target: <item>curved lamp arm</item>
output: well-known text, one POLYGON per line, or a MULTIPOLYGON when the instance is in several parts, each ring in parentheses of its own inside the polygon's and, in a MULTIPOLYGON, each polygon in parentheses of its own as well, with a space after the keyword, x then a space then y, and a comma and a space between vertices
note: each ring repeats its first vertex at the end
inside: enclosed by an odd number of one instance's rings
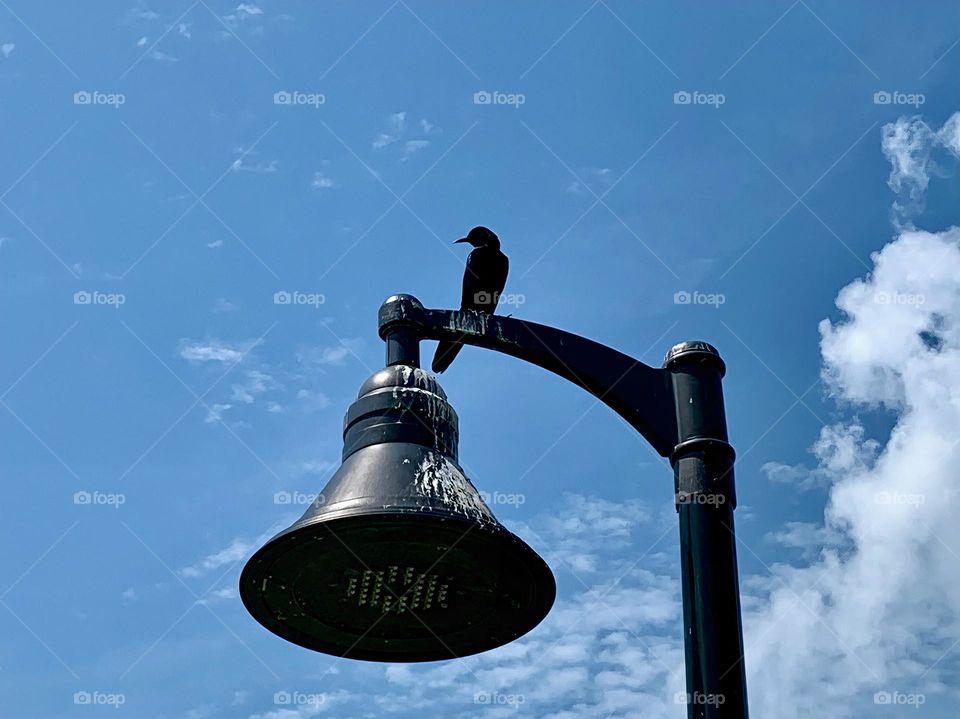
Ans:
POLYGON ((661 456, 669 457, 678 442, 677 426, 671 377, 668 371, 651 367, 627 355, 589 339, 556 328, 503 316, 471 311, 427 309, 411 295, 394 295, 383 304, 379 313, 379 334, 388 344, 388 364, 409 363, 419 366, 418 340, 454 340, 507 354, 539 366, 565 378, 594 395, 620 415, 644 437, 661 456))

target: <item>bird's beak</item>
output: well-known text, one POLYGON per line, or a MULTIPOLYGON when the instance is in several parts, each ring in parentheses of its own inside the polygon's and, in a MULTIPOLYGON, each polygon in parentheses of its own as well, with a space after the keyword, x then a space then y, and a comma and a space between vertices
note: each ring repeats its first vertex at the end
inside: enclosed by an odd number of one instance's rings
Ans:
POLYGON ((464 243, 468 242, 468 238, 464 237, 465 238, 461 238, 455 241, 454 244, 460 243, 464 243))

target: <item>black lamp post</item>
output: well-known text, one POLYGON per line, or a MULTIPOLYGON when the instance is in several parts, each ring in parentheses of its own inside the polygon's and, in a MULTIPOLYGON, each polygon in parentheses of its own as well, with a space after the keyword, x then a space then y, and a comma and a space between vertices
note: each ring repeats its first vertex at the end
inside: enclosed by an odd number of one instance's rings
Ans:
POLYGON ((532 549, 497 521, 457 462, 458 419, 435 378, 418 367, 421 340, 455 340, 515 356, 564 377, 587 390, 627 420, 673 466, 680 533, 688 718, 746 719, 747 707, 734 525, 734 450, 728 442, 721 381, 726 368, 715 348, 704 342, 684 342, 673 347, 659 370, 599 343, 552 327, 479 312, 427 309, 411 295, 389 297, 379 311, 379 334, 386 344, 387 366, 367 380, 345 418, 343 464, 301 519, 262 546, 245 565, 240 581, 240 597, 254 618, 278 636, 313 650, 355 659, 408 662, 455 658, 498 647, 533 629, 546 615, 555 600, 555 583, 549 568, 532 549))

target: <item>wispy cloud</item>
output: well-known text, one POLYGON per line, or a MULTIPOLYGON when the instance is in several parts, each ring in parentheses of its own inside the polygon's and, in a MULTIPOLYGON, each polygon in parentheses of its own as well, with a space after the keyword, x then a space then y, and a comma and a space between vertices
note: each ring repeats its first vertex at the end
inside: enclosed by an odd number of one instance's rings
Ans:
POLYGON ((217 423, 222 421, 224 413, 233 407, 233 405, 228 403, 215 403, 209 405, 207 414, 204 421, 209 424, 217 423))
POLYGON ((256 174, 272 174, 279 171, 279 160, 260 161, 252 162, 242 157, 235 159, 230 168, 232 172, 244 172, 256 174))
POLYGON ((768 462, 760 467, 770 481, 780 484, 788 485, 800 491, 829 487, 833 479, 851 471, 862 471, 869 467, 875 460, 879 445, 878 441, 865 437, 864 427, 857 423, 824 426, 821 430, 819 437, 810 450, 817 460, 816 466, 811 467, 800 464, 790 465, 778 462, 768 462))
POLYGON ((262 9, 254 3, 240 3, 236 9, 238 16, 245 18, 255 16, 259 16, 264 14, 262 9))
POLYGON ((149 53, 150 58, 156 62, 169 65, 179 62, 179 58, 173 56, 159 50, 154 49, 149 53))
POLYGON ((235 537, 224 546, 205 555, 192 564, 177 570, 179 575, 186 578, 197 578, 206 576, 223 568, 233 564, 237 565, 278 531, 292 522, 293 516, 284 516, 277 519, 276 523, 264 532, 256 536, 250 537, 235 537))
POLYGON ((335 181, 320 170, 314 172, 311 183, 312 189, 318 192, 334 188, 337 186, 335 181))
MULTIPOLYGON (((242 31, 249 35, 261 35, 263 31, 263 22, 266 18, 264 10, 258 5, 254 3, 239 3, 233 11, 222 16, 223 22, 233 31, 242 31)), ((232 35, 229 31, 222 29, 216 35, 224 40, 232 35)))
POLYGON ((225 314, 233 311, 237 308, 235 304, 221 297, 216 299, 214 303, 213 312, 216 314, 225 314))
POLYGON ((251 341, 244 343, 230 343, 217 339, 205 341, 194 341, 186 339, 181 339, 179 349, 179 357, 191 362, 211 362, 232 363, 241 360, 258 342, 251 341))
POLYGON ((381 149, 397 141, 400 137, 406 127, 406 111, 391 113, 388 118, 388 128, 378 133, 374 139, 372 145, 374 149, 381 149))
POLYGON ((404 148, 401 160, 405 161, 430 145, 430 141, 421 139, 419 140, 409 140, 404 143, 404 148))
POLYGON ((179 574, 184 577, 195 578, 204 576, 227 565, 240 562, 259 546, 256 539, 235 538, 227 546, 204 557, 194 564, 180 570, 179 574))
POLYGON ((301 475, 323 475, 338 467, 340 462, 324 459, 315 459, 302 462, 296 467, 296 472, 301 475))
POLYGON ((222 601, 235 599, 239 599, 239 592, 237 587, 232 585, 224 587, 209 592, 201 599, 197 603, 201 605, 211 605, 222 601))
POLYGON ((406 161, 431 145, 426 136, 442 131, 425 118, 420 119, 412 128, 413 132, 409 132, 411 129, 407 120, 407 111, 400 111, 389 115, 384 129, 376 134, 372 142, 372 149, 377 150, 382 150, 396 143, 400 146, 400 161, 406 161))
POLYGON ((129 25, 134 25, 153 22, 160 19, 159 14, 149 8, 143 0, 138 0, 136 6, 127 10, 122 23, 129 25))
POLYGON ((364 341, 359 338, 347 338, 342 343, 326 346, 320 346, 300 347, 295 354, 295 358, 298 364, 308 370, 322 369, 326 367, 337 366, 344 364, 346 360, 363 347, 364 341))
POLYGON ((609 185, 613 180, 612 172, 610 168, 602 167, 588 167, 580 171, 580 177, 590 186, 586 187, 578 180, 575 180, 567 186, 566 191, 571 194, 584 194, 589 192, 594 184, 601 186, 609 185))
POLYGON ((891 166, 888 184, 898 197, 894 205, 894 219, 898 226, 910 227, 909 216, 923 209, 923 198, 932 176, 942 175, 943 171, 934 154, 935 150, 943 148, 955 158, 960 157, 960 111, 952 115, 940 129, 933 129, 919 116, 898 118, 895 122, 884 125, 882 132, 882 149, 891 166))
POLYGON ((317 390, 304 388, 297 391, 296 396, 299 410, 304 413, 309 413, 321 410, 330 406, 331 401, 325 393, 317 390))
MULTIPOLYGON (((960 227, 934 232, 906 229, 874 256, 872 272, 842 288, 835 301, 842 317, 821 322, 822 377, 833 399, 849 413, 884 411, 894 418, 894 427, 885 438, 870 438, 856 414, 823 430, 813 448, 817 466, 809 473, 786 465, 767 467, 787 481, 799 477, 801 486, 812 476, 830 491, 821 522, 794 522, 770 538, 817 556, 803 566, 775 565, 768 578, 748 577, 744 626, 752 710, 759 716, 775 715, 787 719, 818 715, 841 717, 861 715, 876 691, 914 691, 941 694, 958 667, 950 648, 960 642, 957 608, 960 592, 954 547, 960 546, 960 498, 954 485, 960 453, 954 427, 960 426, 960 285, 960 227)), ((890 188, 912 203, 919 202, 934 173, 927 153, 934 142, 949 147, 957 115, 942 130, 934 132, 918 118, 902 118, 883 129, 883 147, 892 165, 890 188)))
POLYGON ((243 373, 244 377, 243 382, 235 383, 231 386, 231 401, 246 404, 252 404, 260 396, 269 391, 277 389, 281 386, 271 375, 259 370, 248 370, 243 373))

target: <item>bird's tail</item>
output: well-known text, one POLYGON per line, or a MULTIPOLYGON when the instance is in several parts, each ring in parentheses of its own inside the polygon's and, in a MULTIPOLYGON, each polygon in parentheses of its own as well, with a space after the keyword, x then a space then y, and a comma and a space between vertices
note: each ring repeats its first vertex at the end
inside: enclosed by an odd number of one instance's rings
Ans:
POLYGON ((436 373, 441 373, 448 368, 463 346, 461 342, 447 341, 441 341, 438 345, 432 364, 432 370, 436 373))

